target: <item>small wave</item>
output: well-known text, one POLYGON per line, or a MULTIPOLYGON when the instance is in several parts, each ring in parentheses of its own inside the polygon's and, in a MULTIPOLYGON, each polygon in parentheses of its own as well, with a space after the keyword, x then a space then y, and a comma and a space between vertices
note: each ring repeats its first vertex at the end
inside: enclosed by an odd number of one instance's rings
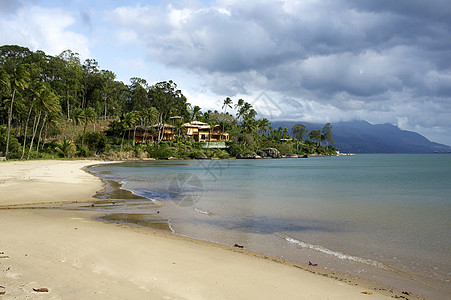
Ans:
POLYGON ((194 208, 192 209, 198 213, 206 215, 213 215, 213 214, 212 212, 204 211, 198 208, 194 208))
POLYGON ((295 244, 305 248, 313 250, 330 255, 334 256, 340 259, 345 260, 353 261, 366 264, 374 267, 386 270, 392 270, 388 266, 373 260, 359 257, 345 254, 341 252, 331 250, 324 247, 303 242, 286 235, 281 235, 285 240, 292 244, 295 244))

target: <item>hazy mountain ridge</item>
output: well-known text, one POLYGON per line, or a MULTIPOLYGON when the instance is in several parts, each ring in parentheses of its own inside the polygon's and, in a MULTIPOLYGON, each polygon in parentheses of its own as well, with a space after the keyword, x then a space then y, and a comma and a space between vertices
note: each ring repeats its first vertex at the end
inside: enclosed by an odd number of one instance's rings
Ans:
MULTIPOLYGON (((371 124, 365 121, 351 121, 349 122, 341 122, 331 123, 332 127, 332 134, 335 142, 334 146, 342 152, 361 153, 422 153, 445 152, 451 152, 451 147, 449 146, 429 141, 427 138, 418 133, 410 131, 402 130, 396 126, 391 124, 371 124)), ((275 121, 271 123, 272 128, 287 127, 291 135, 293 125, 298 124, 302 124, 306 126, 308 131, 322 129, 325 124, 297 121, 275 121)))

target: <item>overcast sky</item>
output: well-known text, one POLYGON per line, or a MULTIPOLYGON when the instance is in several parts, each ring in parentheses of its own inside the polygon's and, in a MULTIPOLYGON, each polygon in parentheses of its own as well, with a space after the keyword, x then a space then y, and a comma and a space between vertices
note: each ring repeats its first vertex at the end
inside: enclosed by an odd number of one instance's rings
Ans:
POLYGON ((102 68, 115 72, 118 79, 128 84, 131 77, 142 77, 150 83, 173 79, 192 104, 207 109, 221 109, 224 97, 230 97, 236 102, 240 97, 252 103, 260 115, 273 120, 283 119, 326 123, 330 122, 363 119, 373 123, 389 123, 397 125, 402 129, 417 131, 434 141, 451 145, 451 0, 265 0, 168 1, 81 0, 0 0, 0 44, 17 44, 55 56, 67 49, 78 52, 82 58, 95 58, 102 68))

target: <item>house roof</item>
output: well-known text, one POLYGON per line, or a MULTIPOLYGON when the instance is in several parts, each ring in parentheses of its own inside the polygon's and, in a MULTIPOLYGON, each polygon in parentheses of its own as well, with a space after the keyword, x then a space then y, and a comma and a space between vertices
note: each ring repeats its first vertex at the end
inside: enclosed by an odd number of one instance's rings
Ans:
POLYGON ((161 126, 165 127, 166 128, 175 128, 177 127, 169 124, 164 124, 158 123, 153 125, 150 127, 157 128, 161 126))
POLYGON ((206 123, 198 121, 191 121, 193 122, 183 124, 184 127, 193 128, 205 129, 209 129, 212 127, 207 123, 206 123))

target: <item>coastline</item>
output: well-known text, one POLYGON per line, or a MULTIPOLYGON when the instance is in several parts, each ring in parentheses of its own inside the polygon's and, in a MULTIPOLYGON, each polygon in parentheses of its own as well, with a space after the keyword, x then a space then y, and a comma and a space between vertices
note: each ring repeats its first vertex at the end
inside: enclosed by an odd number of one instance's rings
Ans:
MULTIPOLYGON (((246 299, 254 298, 363 299, 368 296, 365 291, 373 293, 370 297, 383 300, 391 296, 405 296, 399 293, 392 293, 364 280, 311 267, 303 266, 246 250, 201 241, 150 229, 98 221, 99 213, 73 210, 38 209, 32 210, 22 209, 0 211, 0 227, 8 229, 2 236, 1 251, 6 258, 0 259, 0 268, 5 275, 5 281, 0 284, 7 293, 1 297, 24 297, 35 293, 32 288, 47 287, 55 298, 138 298, 142 297, 203 299, 227 298, 246 299)), ((53 203, 94 201, 93 195, 105 186, 102 180, 82 170, 89 165, 103 163, 99 161, 39 161, 35 162, 9 162, 0 164, 0 206, 14 208, 53 203), (54 171, 56 176, 49 176, 54 171)))

